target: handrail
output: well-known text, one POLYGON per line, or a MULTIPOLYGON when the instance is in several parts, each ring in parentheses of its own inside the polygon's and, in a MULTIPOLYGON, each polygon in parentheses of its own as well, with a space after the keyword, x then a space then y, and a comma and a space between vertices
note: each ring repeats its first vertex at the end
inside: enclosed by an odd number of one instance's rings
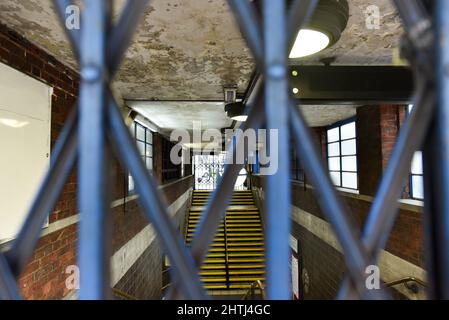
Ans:
POLYGON ((112 290, 114 294, 114 296, 122 298, 126 300, 138 300, 137 298, 126 293, 118 289, 114 288, 112 288, 112 290))
POLYGON ((427 287, 427 283, 422 280, 418 278, 412 277, 405 277, 385 284, 385 287, 393 287, 402 284, 409 290, 416 294, 419 290, 417 286, 415 285, 415 286, 408 284, 411 282, 419 285, 423 287, 427 287))
POLYGON ((163 270, 162 269, 162 274, 164 274, 170 271, 171 267, 172 266, 168 266, 168 267, 163 270))
POLYGON ((171 283, 170 283, 166 284, 166 285, 162 287, 161 291, 164 292, 167 288, 171 286, 171 283))
POLYGON ((265 300, 265 290, 263 285, 261 281, 260 280, 256 280, 258 281, 253 282, 248 290, 242 298, 241 300, 248 300, 246 299, 250 296, 252 296, 256 293, 255 292, 254 290, 258 287, 261 292, 262 300, 265 300))

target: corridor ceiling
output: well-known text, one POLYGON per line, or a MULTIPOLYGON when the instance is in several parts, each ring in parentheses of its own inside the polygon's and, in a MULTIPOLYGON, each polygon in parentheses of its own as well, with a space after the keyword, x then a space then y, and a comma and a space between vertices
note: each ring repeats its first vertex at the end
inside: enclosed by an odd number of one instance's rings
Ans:
MULTIPOLYGON (((244 93, 248 85, 254 70, 253 60, 240 34, 226 0, 152 0, 115 81, 115 85, 124 100, 136 100, 140 101, 159 100, 177 110, 184 111, 190 104, 175 104, 169 101, 177 100, 190 101, 213 101, 204 108, 214 106, 223 109, 223 105, 214 102, 223 100, 223 86, 236 84, 239 93, 244 93)), ((399 19, 389 0, 349 0, 350 8, 350 17, 348 25, 339 42, 332 47, 312 57, 291 61, 294 64, 319 64, 320 58, 333 56, 337 58, 335 64, 348 65, 391 65, 402 31, 399 19), (380 29, 369 29, 366 25, 366 9, 371 5, 375 5, 380 9, 381 20, 380 29)), ((50 0, 0 0, 0 22, 19 32, 29 40, 75 69, 77 67, 64 33, 58 22, 50 0)), ((215 115, 222 118, 213 120, 213 125, 225 127, 230 124, 224 113, 215 115)), ((123 0, 116 0, 115 18, 124 4, 123 0)))

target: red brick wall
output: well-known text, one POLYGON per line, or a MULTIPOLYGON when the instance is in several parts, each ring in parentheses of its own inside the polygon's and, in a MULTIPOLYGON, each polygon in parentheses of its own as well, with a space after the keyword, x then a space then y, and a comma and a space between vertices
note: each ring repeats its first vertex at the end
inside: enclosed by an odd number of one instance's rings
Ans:
POLYGON ((380 115, 380 129, 382 152, 382 166, 385 171, 390 157, 395 145, 400 126, 400 114, 399 109, 404 109, 404 106, 390 105, 382 105, 378 107, 380 115))
MULTIPOLYGON (((368 106, 357 108, 357 143, 360 195, 374 195, 397 139, 399 128, 405 117, 405 110, 403 106, 368 106)), ((301 226, 294 223, 292 233, 299 241, 303 256, 311 281, 314 285, 308 293, 307 298, 313 299, 334 298, 338 290, 341 278, 345 270, 342 255, 336 250, 301 226)), ((423 228, 422 213, 410 210, 403 206, 400 210, 386 247, 387 251, 424 269, 423 228)), ((322 219, 326 220, 318 204, 315 190, 304 187, 302 183, 293 182, 292 187, 292 201, 293 205, 322 219)), ((355 219, 360 231, 363 227, 372 202, 364 199, 360 199, 347 193, 341 193, 343 199, 350 210, 349 214, 355 219)), ((319 146, 324 152, 326 147, 323 143, 325 128, 314 128, 314 132, 322 137, 319 146)), ((256 175, 253 179, 253 186, 264 189, 264 178, 256 175)), ((326 160, 326 155, 323 151, 323 164, 326 160)))
POLYGON ((379 179, 382 174, 382 152, 380 128, 380 119, 379 108, 376 106, 365 106, 357 108, 357 123, 356 127, 357 133, 357 157, 359 176, 359 189, 361 194, 370 195, 374 195, 377 189, 379 179))
MULTIPOLYGON (((48 85, 53 87, 51 123, 51 146, 53 146, 63 126, 69 112, 77 99, 78 91, 79 76, 75 71, 59 62, 53 57, 5 26, 0 24, 0 61, 48 85)), ((23 296, 28 299, 62 298, 67 292, 65 288, 65 268, 69 265, 75 264, 76 226, 72 225, 66 228, 42 237, 37 244, 34 255, 25 270, 22 274, 19 283, 23 296)), ((50 223, 69 217, 77 213, 76 200, 76 177, 72 175, 63 190, 59 200, 49 218, 50 223)))
POLYGON ((361 194, 370 195, 375 195, 380 180, 388 164, 389 159, 396 143, 401 123, 404 121, 405 109, 403 105, 382 105, 380 106, 365 106, 357 108, 357 133, 358 155, 359 179, 359 189, 361 194))
MULTIPOLYGON (((7 27, 0 24, 0 61, 32 77, 53 87, 51 123, 51 145, 53 146, 63 126, 68 114, 78 97, 79 77, 78 73, 63 64, 7 27)), ((65 280, 69 275, 65 273, 67 266, 76 264, 76 255, 77 225, 73 224, 65 228, 41 237, 36 246, 33 256, 19 279, 19 285, 24 299, 59 299, 65 296, 69 291, 65 286, 65 280)), ((113 251, 115 251, 128 241, 148 224, 142 215, 136 201, 132 201, 112 209, 113 231, 113 251)), ((72 174, 65 186, 53 212, 49 216, 50 223, 78 214, 76 199, 76 175, 72 174)), ((127 174, 116 162, 113 168, 114 180, 113 199, 123 198, 127 191, 127 174)), ((171 188, 167 192, 178 192, 178 190, 171 188)), ((172 199, 173 195, 167 194, 168 199, 172 199)), ((156 160, 158 152, 156 148, 155 153, 156 160)))
MULTIPOLYGON (((51 145, 53 146, 69 112, 76 100, 78 95, 78 85, 79 77, 77 73, 59 62, 52 56, 32 44, 22 37, 5 26, 0 24, 0 61, 32 77, 53 87, 51 123, 51 145)), ((63 191, 60 200, 50 218, 51 222, 67 217, 76 213, 76 201, 75 197, 76 183, 75 177, 71 177, 63 191)))

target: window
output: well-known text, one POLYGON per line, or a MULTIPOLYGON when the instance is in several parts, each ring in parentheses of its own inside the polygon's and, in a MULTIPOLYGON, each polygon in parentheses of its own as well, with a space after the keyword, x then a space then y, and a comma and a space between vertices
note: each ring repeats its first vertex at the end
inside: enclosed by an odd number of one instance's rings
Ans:
MULTIPOLYGON (((417 151, 414 155, 412 160, 410 174, 410 194, 411 198, 420 200, 424 199, 423 167, 422 158, 422 151, 417 151)), ((410 113, 414 105, 409 105, 407 108, 408 113, 410 113)))
POLYGON ((305 182, 305 175, 304 170, 298 158, 296 151, 292 148, 291 153, 291 164, 292 176, 292 180, 298 181, 305 182))
MULTIPOLYGON (((145 163, 146 167, 151 174, 153 170, 153 133, 149 129, 137 122, 133 122, 130 128, 131 133, 135 140, 138 149, 144 163, 145 163)), ((134 183, 133 177, 129 173, 128 180, 128 191, 133 192, 135 188, 134 183)))
POLYGON ((356 137, 356 124, 354 120, 331 127, 327 131, 327 152, 328 164, 331 178, 335 186, 344 188, 358 190, 357 158, 356 137))
POLYGON ((171 160, 170 155, 172 148, 177 144, 174 142, 172 142, 166 139, 162 139, 162 182, 164 183, 178 179, 181 177, 181 165, 175 165, 171 160))

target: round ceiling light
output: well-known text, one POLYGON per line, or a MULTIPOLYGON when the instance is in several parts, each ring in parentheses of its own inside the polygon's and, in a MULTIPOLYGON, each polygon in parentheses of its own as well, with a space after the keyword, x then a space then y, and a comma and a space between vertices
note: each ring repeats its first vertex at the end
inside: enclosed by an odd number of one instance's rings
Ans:
POLYGON ((312 55, 325 49, 329 46, 330 38, 326 34, 322 32, 309 29, 303 29, 299 31, 293 47, 290 54, 289 58, 301 58, 307 56, 312 55))
POLYGON ((230 103, 225 105, 225 110, 227 114, 227 116, 233 120, 241 122, 245 122, 247 120, 247 116, 245 112, 245 105, 241 102, 237 102, 233 103, 230 103))
POLYGON ((320 0, 316 8, 314 13, 309 22, 303 29, 299 30, 292 49, 288 58, 295 59, 305 57, 315 54, 335 44, 340 38, 342 33, 347 25, 349 17, 349 8, 347 0, 320 0))

